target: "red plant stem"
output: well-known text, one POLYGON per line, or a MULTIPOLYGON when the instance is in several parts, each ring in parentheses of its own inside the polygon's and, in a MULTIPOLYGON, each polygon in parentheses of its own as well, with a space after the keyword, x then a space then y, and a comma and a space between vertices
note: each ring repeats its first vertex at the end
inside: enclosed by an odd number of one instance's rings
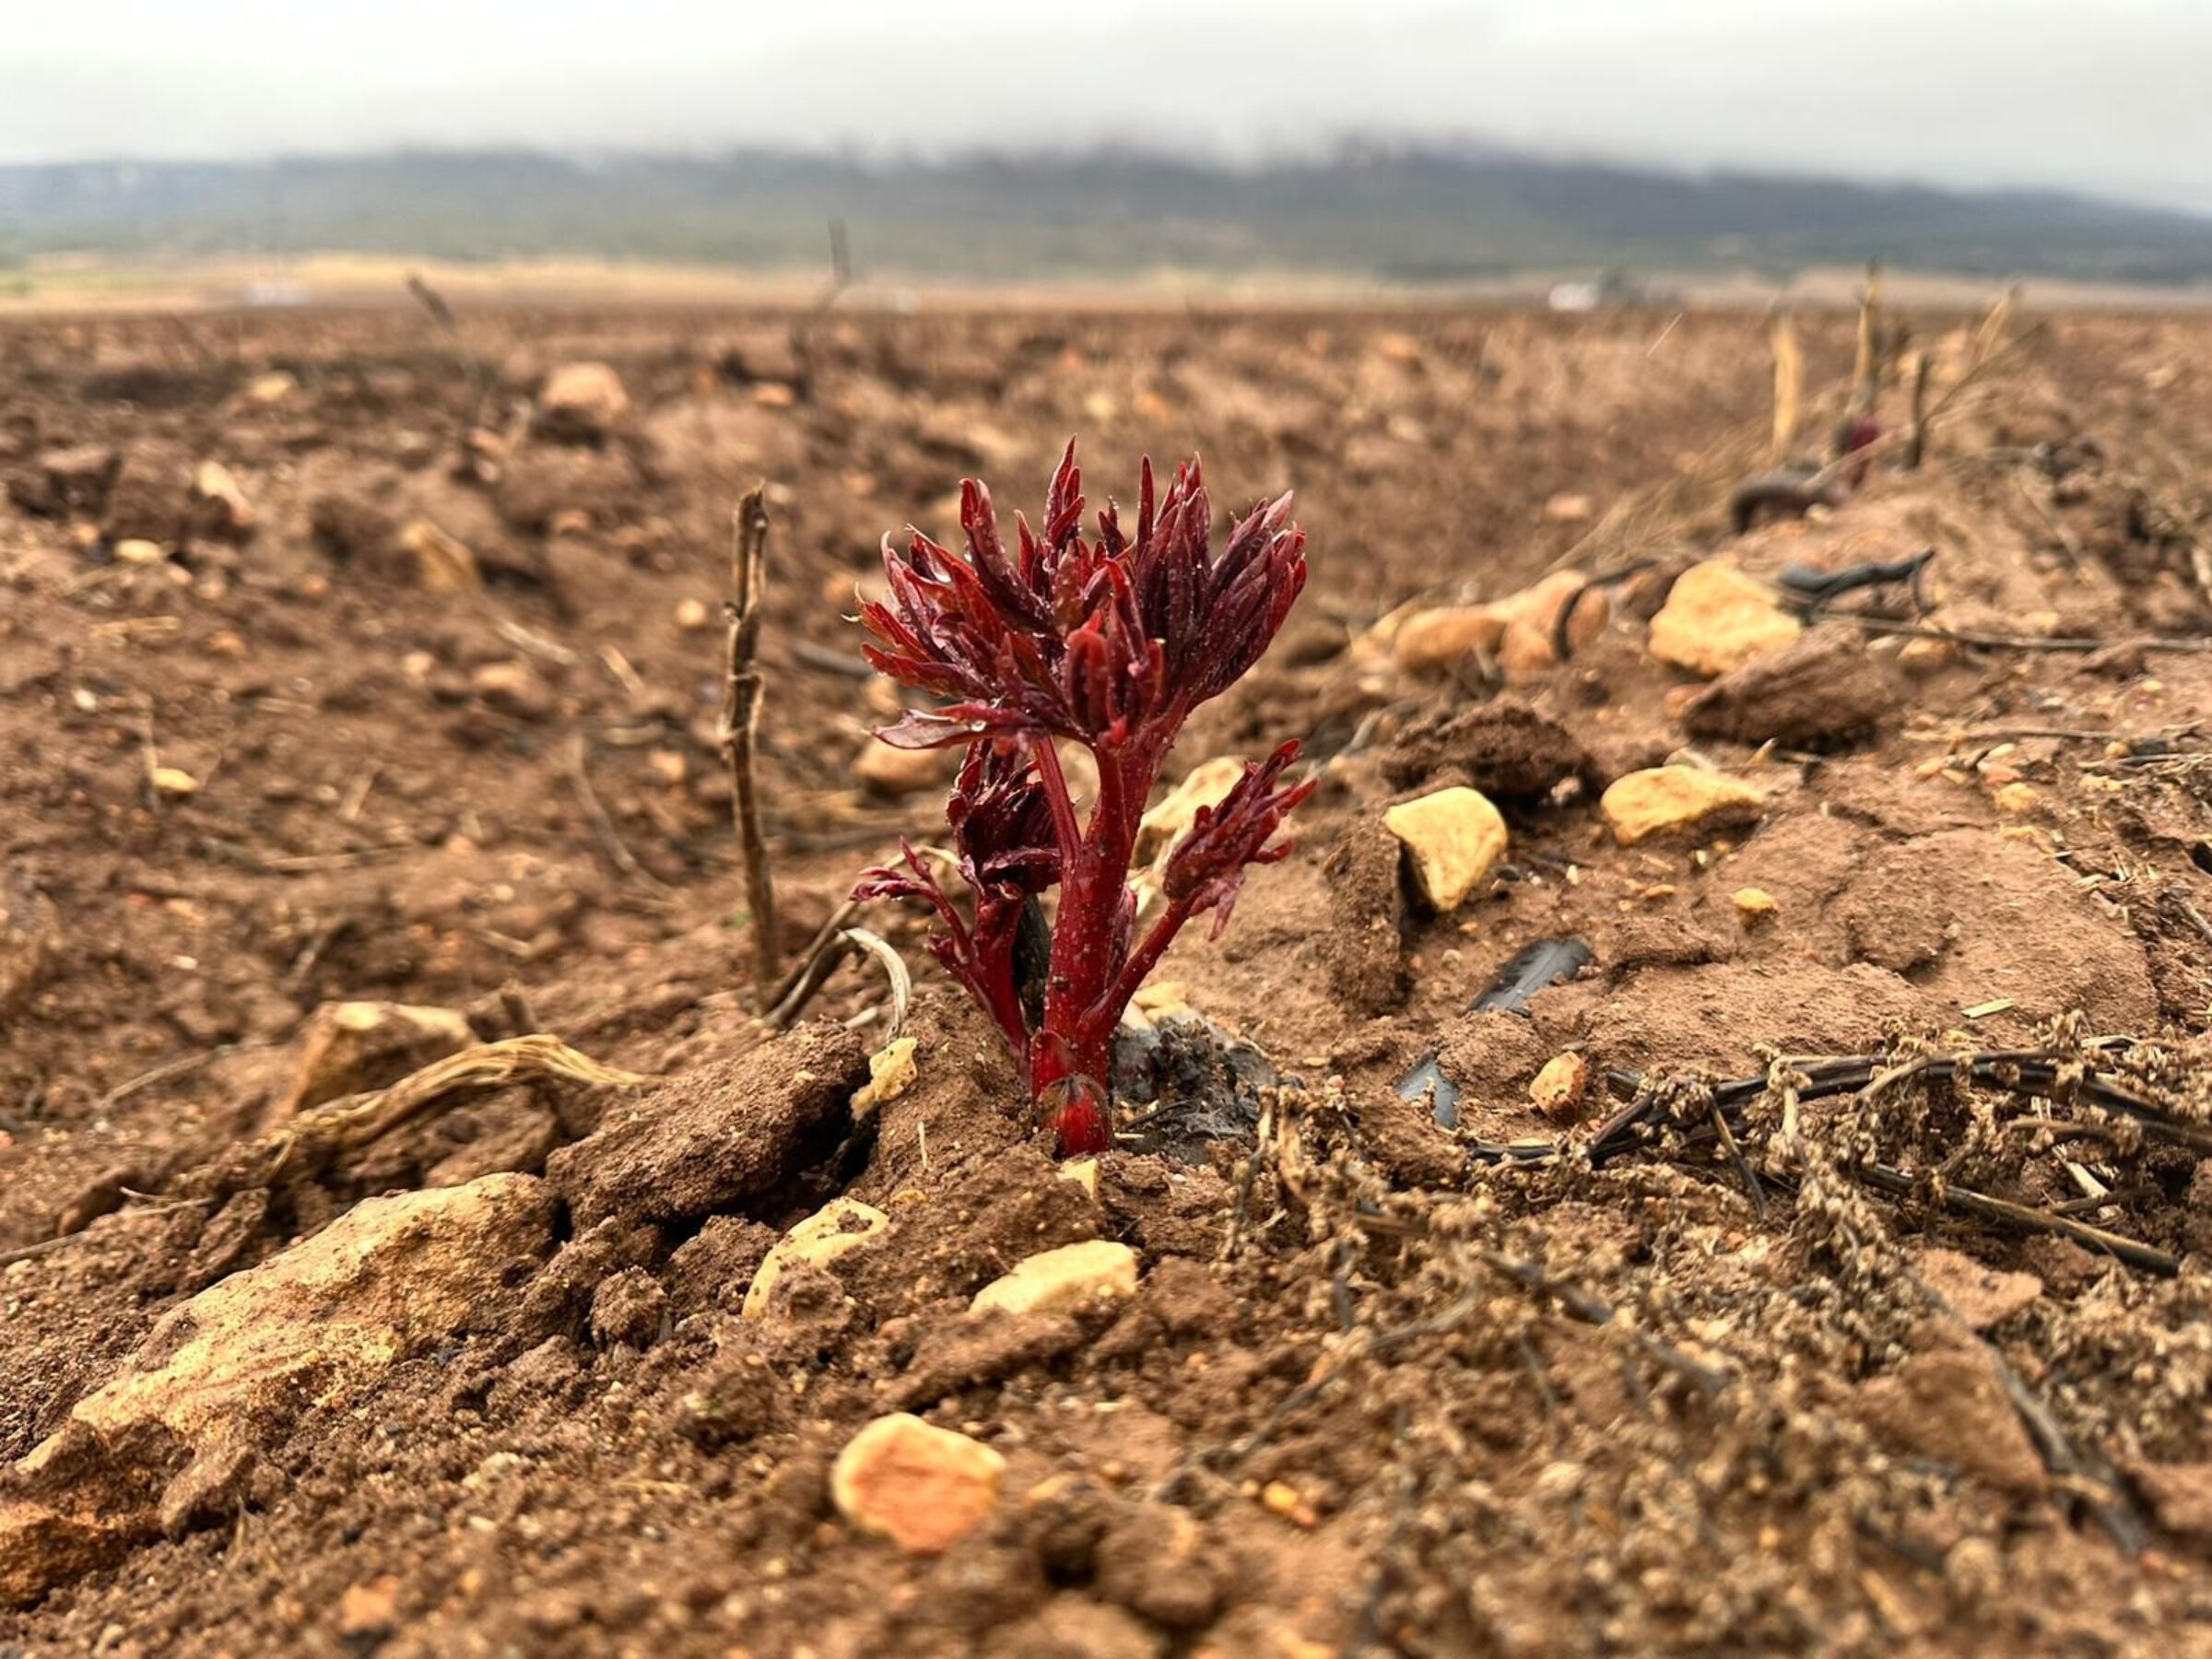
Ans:
POLYGON ((1027 1080, 1028 1057, 1024 1051, 1027 1039, 1026 1021, 1015 979, 1012 952, 1001 952, 995 960, 987 963, 971 952, 969 959, 973 964, 971 982, 1021 1065, 1027 1080))
POLYGON ((1182 925, 1191 918, 1192 911, 1189 900, 1173 901, 1128 959, 1090 1016, 1092 1021, 1105 1020, 1109 1033, 1182 925))
POLYGON ((1029 745, 1035 760, 1039 777, 1052 811, 1063 867, 1069 867, 1080 858, 1083 837, 1077 825, 1072 799, 1053 740, 1048 734, 1033 737, 1029 745))
MULTIPOLYGON (((1071 854, 1064 853, 1062 885, 1041 1028, 1031 1048, 1031 1088, 1038 1093, 1068 1077, 1088 1077, 1104 1089, 1111 1080, 1112 1020, 1100 1021, 1097 1012, 1118 971, 1115 947, 1137 823, 1129 806, 1147 794, 1158 764, 1154 745, 1140 743, 1110 752, 1094 749, 1100 791, 1088 828, 1071 854)), ((1068 794, 1055 756, 1046 761, 1049 744, 1039 744, 1040 772, 1057 821, 1068 794)), ((1073 824, 1072 804, 1065 821, 1073 824)))

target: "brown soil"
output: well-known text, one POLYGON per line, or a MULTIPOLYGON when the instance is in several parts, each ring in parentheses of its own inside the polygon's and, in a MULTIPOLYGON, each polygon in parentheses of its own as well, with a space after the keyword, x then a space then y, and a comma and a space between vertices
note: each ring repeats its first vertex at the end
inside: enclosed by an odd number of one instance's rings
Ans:
MULTIPOLYGON (((2108 641, 2112 650, 1924 649, 1838 620, 1698 694, 1644 651, 1644 622, 1685 564, 1721 545, 1727 484, 1759 460, 1769 372, 1756 322, 1707 315, 793 316, 642 312, 464 314, 457 344, 402 313, 15 323, 0 342, 0 1460, 27 1460, 97 1388, 190 1337, 162 1316, 379 1195, 517 1171, 546 1178, 557 1241, 494 1265, 470 1318, 391 1355, 365 1387, 288 1401, 215 1450, 86 1439, 0 1475, 0 1509, 70 1491, 102 1519, 31 1556, 0 1653, 806 1655, 2189 1652, 2212 1640, 2211 1164, 2061 1101, 2084 1137, 2015 1132, 2018 1099, 1912 1080, 1781 1124, 1775 1094, 1743 1114, 1748 1182, 1687 1076, 1748 1077, 1776 1057, 2149 1042, 2099 1056, 2201 1126, 2212 976, 2212 657, 2127 641, 2205 635, 2212 328, 2164 318, 2056 318, 1947 415, 1925 470, 1729 546, 1759 575, 1939 550, 1928 579, 1945 627, 2108 641), (1194 928, 1156 976, 1280 1072, 1258 1135, 1109 1154, 1096 1199, 1056 1173, 991 1033, 927 962, 920 917, 870 911, 917 971, 918 1079, 857 1134, 848 1105, 885 1018, 880 973, 851 966, 768 1047, 750 1015, 750 942, 714 729, 730 505, 764 476, 773 516, 763 766, 787 954, 900 835, 940 835, 939 798, 852 771, 889 695, 856 674, 849 612, 880 533, 910 519, 945 536, 963 473, 1034 512, 1058 446, 1079 429, 1094 495, 1133 489, 1135 455, 1203 449, 1219 507, 1295 485, 1314 579, 1273 656, 1192 724, 1171 770, 1303 737, 1325 780, 1218 941, 1194 928), (537 1029, 664 1088, 512 1081, 357 1145, 291 1135, 308 1017, 340 999, 446 1006, 487 1041, 537 1029), (1602 638, 1521 685, 1410 681, 1363 635, 1411 599, 1502 595, 1569 553, 1620 581, 1602 638), (1007 1460, 992 1520, 934 1560, 858 1535, 830 1500, 830 1465, 863 1422, 899 1410, 974 1435, 1007 1460), (1452 782, 1492 791, 1514 835, 1500 880, 1448 917, 1399 882, 1383 809, 1452 782), (1620 848, 1597 818, 1604 785, 1684 747, 1768 792, 1756 827, 1620 848), (1612 1112, 1607 1070, 1665 1072, 1664 1108, 1629 1157, 1493 1162, 1469 1153, 1561 1133, 1527 1090, 1563 1053, 1590 1064, 1576 1147, 1612 1112), (978 1316, 968 1299, 1025 1255, 1093 1237, 1135 1246, 1143 1285, 1118 1311, 978 1316), (776 1237, 841 1193, 891 1218, 880 1241, 781 1276, 763 1319, 737 1310, 776 1237), (632 407, 583 442, 533 428, 529 400, 550 368, 612 363, 632 407), (1519 1015, 1463 1010, 1523 944, 1571 935, 1595 961, 1519 1015), (1945 1207, 1952 1187, 2073 1218, 2178 1259, 2178 1277, 2135 1270, 2072 1239, 1945 1207), (1455 1133, 1393 1087, 1426 1053, 1462 1093, 1455 1133), (250 534, 192 481, 218 460, 253 510, 250 534), (1855 1178, 1868 1162, 1906 1171, 1902 1196, 1855 1178)), ((1840 377, 1852 334, 1847 317, 1811 330, 1815 367, 1840 377)))

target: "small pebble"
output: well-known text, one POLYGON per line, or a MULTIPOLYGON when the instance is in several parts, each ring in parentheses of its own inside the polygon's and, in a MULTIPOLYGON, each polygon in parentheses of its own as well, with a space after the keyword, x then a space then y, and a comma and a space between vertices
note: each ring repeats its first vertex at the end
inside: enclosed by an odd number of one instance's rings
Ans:
POLYGON ((965 1435, 932 1426, 903 1412, 877 1418, 859 1431, 838 1455, 831 1473, 831 1495, 841 1514, 863 1533, 887 1538, 911 1554, 937 1556, 983 1523, 997 1504, 1006 1465, 1000 1453, 965 1435))
POLYGON ((1753 925, 1775 914, 1779 906, 1771 894, 1759 888, 1745 887, 1735 890, 1732 897, 1732 901, 1745 925, 1753 925))
POLYGON ((1588 1064, 1583 1055, 1565 1052, 1552 1058, 1543 1066, 1530 1085, 1529 1095, 1534 1104, 1547 1116, 1556 1120, 1571 1122, 1579 1117, 1588 1081, 1588 1064))

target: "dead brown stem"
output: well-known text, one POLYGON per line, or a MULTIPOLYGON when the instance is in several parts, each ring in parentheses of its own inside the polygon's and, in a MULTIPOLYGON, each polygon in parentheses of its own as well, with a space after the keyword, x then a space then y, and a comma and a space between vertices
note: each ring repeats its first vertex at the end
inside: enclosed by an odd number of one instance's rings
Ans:
POLYGON ((1881 265, 1878 258, 1868 262, 1866 282, 1861 292, 1851 398, 1846 410, 1846 419, 1872 413, 1878 397, 1881 374, 1881 265))
POLYGON ((439 1060, 384 1088, 340 1098, 318 1106, 261 1140, 236 1144, 214 1162, 191 1171, 173 1184, 176 1196, 220 1198, 249 1186, 267 1184, 281 1176, 310 1180, 335 1166, 342 1156, 451 1103, 526 1080, 560 1079, 598 1088, 639 1088, 655 1079, 603 1065, 549 1034, 540 1032, 478 1045, 439 1060))
POLYGON ((1804 385, 1804 362, 1792 315, 1784 311, 1771 324, 1771 340, 1773 358, 1773 422, 1771 442, 1771 458, 1778 463, 1786 458, 1801 424, 1804 385))
POLYGON ((717 730, 733 788, 733 813, 746 868, 747 899, 754 945, 757 1006, 764 1016, 775 1004, 778 986, 777 925, 771 869, 755 774, 755 751, 763 683, 758 663, 769 522, 765 507, 765 484, 757 485, 743 496, 735 515, 724 700, 717 730))
POLYGON ((1900 468, 1909 472, 1918 470, 1924 462, 1929 418, 1927 398, 1933 359, 1924 351, 1920 354, 1915 371, 1911 399, 1909 435, 1900 468))
POLYGON ((571 787, 604 849, 618 870, 666 899, 674 891, 644 866, 622 840, 613 821, 599 800, 587 774, 585 737, 580 732, 570 750, 569 766, 571 787))

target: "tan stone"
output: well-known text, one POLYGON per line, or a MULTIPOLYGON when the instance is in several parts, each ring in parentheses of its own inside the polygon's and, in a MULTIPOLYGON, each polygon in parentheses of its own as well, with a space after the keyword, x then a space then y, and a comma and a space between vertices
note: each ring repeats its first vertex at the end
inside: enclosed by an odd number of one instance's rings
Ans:
POLYGON ((257 524, 254 510, 229 469, 216 460, 203 461, 195 471, 192 492, 202 507, 197 516, 209 533, 221 536, 242 538, 250 535, 257 524))
POLYGON ((542 677, 526 662, 512 661, 488 663, 477 667, 471 676, 471 689, 489 708, 515 718, 534 721, 547 719, 558 711, 555 698, 542 677))
POLYGON ((1406 848, 1420 892, 1440 913, 1450 913, 1488 876, 1507 851, 1509 837, 1501 814, 1487 797, 1470 787, 1453 786, 1391 807, 1384 813, 1384 826, 1406 848))
POLYGON ((1312 1528, 1319 1524, 1319 1513, 1294 1485, 1279 1480, 1267 1482, 1261 1491, 1261 1503, 1268 1512, 1302 1528, 1312 1528))
POLYGON ((1195 1011, 1189 999, 1190 987, 1182 981, 1150 981, 1138 989, 1131 999, 1131 1011, 1142 1017, 1145 1021, 1157 1024, 1180 1017, 1195 1017, 1195 1011))
POLYGON ((540 425, 585 435, 601 435, 627 416, 631 404, 618 373, 609 365, 598 361, 581 361, 561 365, 550 373, 537 401, 540 425))
POLYGON ((1568 641, 1571 649, 1588 644, 1603 629, 1610 609, 1602 591, 1591 589, 1586 577, 1574 571, 1559 571, 1493 603, 1490 608, 1506 621, 1509 640, 1513 629, 1525 626, 1535 630, 1548 645, 1558 631, 1561 615, 1571 605, 1573 608, 1568 627, 1568 641))
POLYGON ((2041 806, 2041 795, 2033 786, 2023 782, 2010 782, 2004 783, 1994 791, 1994 803, 1999 812, 2010 816, 2025 816, 2034 812, 2041 806))
MULTIPOLYGON (((549 1187, 531 1175, 500 1172, 464 1185, 366 1199, 325 1228, 260 1264, 219 1281, 160 1319, 126 1369, 76 1405, 69 1418, 112 1444, 128 1432, 158 1425, 195 1447, 229 1429, 343 1401, 406 1355, 495 1315, 484 1294, 513 1260, 549 1253, 556 1201, 549 1187)), ((33 1473, 55 1443, 51 1439, 18 1466, 33 1473)))
POLYGON ((1502 641, 1506 623, 1489 606, 1444 606, 1415 613, 1398 625, 1394 641, 1394 655, 1398 666, 1410 674, 1443 669, 1477 654, 1493 656, 1502 641))
POLYGON ((0 1500, 0 1607, 20 1607, 37 1601, 50 1590, 109 1562, 128 1550, 134 1535, 147 1530, 142 1517, 101 1515, 96 1509, 69 1505, 65 1492, 53 1502, 0 1500))
POLYGON ((1603 631, 1610 612, 1604 594, 1587 588, 1585 578, 1573 571, 1559 571, 1503 598, 1479 605, 1440 607, 1413 614, 1397 624, 1393 642, 1394 659, 1402 671, 1419 673, 1443 669, 1477 654, 1493 658, 1509 679, 1524 680, 1556 666, 1560 659, 1558 645, 1561 614, 1571 606, 1566 630, 1569 651, 1582 648, 1603 631))
POLYGON ((1649 649, 1654 658, 1708 677, 1715 677, 1790 643, 1804 630, 1802 621, 1782 609, 1769 591, 1733 565, 1715 560, 1697 565, 1679 577, 1650 626, 1649 649))
POLYGON ((147 566, 163 562, 168 555, 160 543, 146 538, 133 537, 117 541, 112 547, 113 556, 118 562, 134 565, 147 566))
POLYGON ((771 1248, 754 1277, 741 1308, 741 1316, 748 1320, 765 1317, 775 1283, 792 1267, 802 1265, 825 1266, 867 1243, 889 1225, 889 1217, 881 1210, 853 1199, 840 1197, 799 1223, 771 1248))
POLYGON ((1775 914, 1779 904, 1767 890, 1754 887, 1746 887, 1734 891, 1732 901, 1740 918, 1747 927, 1775 914))
POLYGON ((1569 1122, 1579 1116, 1588 1082, 1588 1063, 1580 1053, 1563 1053, 1546 1063, 1531 1084, 1529 1093, 1532 1102, 1547 1116, 1569 1122))
POLYGON ((182 797, 196 794, 201 787, 200 781, 189 772, 175 766, 155 766, 148 774, 150 783, 158 794, 173 797, 182 797))
POLYGON ((256 376, 246 387, 245 395, 253 403, 266 406, 285 402, 298 389, 298 381, 288 371, 275 371, 256 376))
POLYGON ((1898 661, 1908 672, 1917 676, 1933 674, 1949 666, 1956 662, 1959 653, 1956 645, 1948 640, 1927 638, 1912 638, 1906 641, 1898 650, 1898 661))
POLYGON ((850 1105, 855 1118, 900 1097, 919 1076, 915 1056, 917 1042, 913 1037, 900 1037, 870 1054, 870 1081, 853 1095, 850 1105))
POLYGON ((1547 521, 1555 523, 1576 523, 1585 521, 1594 514, 1594 503, 1588 494, 1562 492, 1548 498, 1545 505, 1544 515, 1547 521))
POLYGON ((102 1563, 159 1529, 156 1496, 176 1453, 194 1458, 170 1484, 190 1485, 197 1468, 280 1441, 305 1409, 346 1407, 393 1365, 499 1315, 485 1295, 516 1263, 550 1254, 557 1202, 546 1183, 524 1174, 496 1174, 462 1186, 368 1199, 320 1231, 200 1292, 159 1320, 124 1369, 76 1404, 60 1430, 13 1465, 10 1499, 0 1501, 0 1604, 23 1604, 102 1563))
POLYGON ((966 1436, 932 1426, 907 1413, 881 1417, 863 1428, 841 1450, 831 1469, 831 1495, 841 1514, 863 1534, 887 1538, 910 1554, 936 1556, 983 1524, 998 1502, 1006 1465, 999 1453, 966 1436))
POLYGON ((712 613, 707 604, 699 598, 688 596, 678 600, 674 614, 677 626, 687 630, 695 630, 706 628, 712 619, 712 613))
POLYGON ((971 1303, 971 1311, 1015 1313, 1069 1312, 1103 1303, 1124 1301, 1135 1293, 1138 1274, 1135 1252, 1120 1242, 1094 1240, 1043 1252, 1019 1262, 1013 1270, 979 1291, 971 1303))
POLYGON ((1757 819, 1763 809, 1764 795, 1757 787, 1735 778, 1687 766, 1668 765, 1626 774, 1607 788, 1600 802, 1601 812, 1619 844, 1629 846, 1652 836, 1736 826, 1757 819))
POLYGON ((293 1089, 278 1112, 285 1118, 335 1098, 387 1086, 420 1067, 475 1044, 476 1035, 462 1015, 444 1007, 361 1001, 321 1005, 306 1023, 293 1089))
MULTIPOLYGON (((1497 653, 1498 666, 1510 684, 1524 684, 1557 667, 1562 660, 1558 650, 1558 638, 1553 626, 1517 619, 1508 624, 1497 653)), ((1603 594, 1594 591, 1581 601, 1570 625, 1569 639, 1571 646, 1583 644, 1604 625, 1609 606, 1603 594)))
POLYGON ((358 1640, 390 1631, 398 1622, 398 1603, 402 1584, 398 1575, 387 1573, 349 1585, 339 1598, 337 1627, 340 1637, 358 1640))
POLYGON ((446 593, 474 591, 482 585, 479 569, 472 549, 430 521, 418 519, 407 524, 399 533, 396 545, 412 563, 414 579, 428 591, 446 593))
POLYGON ((856 779, 872 793, 893 799, 944 789, 951 780, 955 765, 946 749, 902 749, 871 737, 854 758, 852 770, 856 779))
POLYGON ((1097 1158, 1085 1158, 1071 1160, 1062 1165, 1057 1171, 1058 1178, 1078 1185, 1094 1203, 1098 1199, 1100 1191, 1100 1166, 1097 1158))

